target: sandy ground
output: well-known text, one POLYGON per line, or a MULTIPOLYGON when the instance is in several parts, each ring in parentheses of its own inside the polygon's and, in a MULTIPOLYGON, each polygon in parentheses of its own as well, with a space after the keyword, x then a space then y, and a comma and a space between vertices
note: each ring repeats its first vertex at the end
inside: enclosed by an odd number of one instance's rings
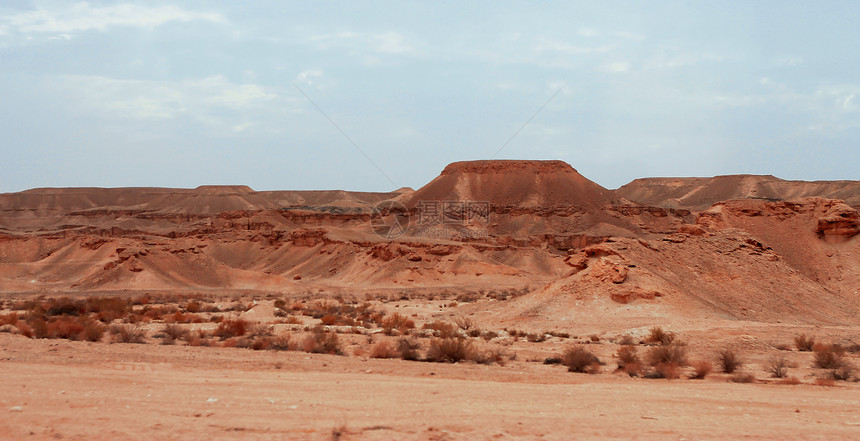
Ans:
POLYGON ((724 374, 714 374, 705 380, 643 380, 612 374, 591 375, 567 373, 564 368, 521 360, 502 366, 432 364, 428 363, 228 348, 91 343, 60 340, 36 340, 0 333, 0 439, 60 439, 83 440, 118 439, 205 440, 257 439, 268 440, 319 439, 419 440, 712 439, 860 439, 860 384, 841 382, 834 386, 727 383, 724 374))

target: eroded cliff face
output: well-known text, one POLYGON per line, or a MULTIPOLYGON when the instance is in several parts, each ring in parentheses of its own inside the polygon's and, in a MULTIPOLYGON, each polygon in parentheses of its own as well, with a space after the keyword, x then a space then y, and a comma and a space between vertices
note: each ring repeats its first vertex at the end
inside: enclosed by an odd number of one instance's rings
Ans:
POLYGON ((0 195, 0 290, 7 292, 45 292, 182 289, 250 289, 270 291, 309 291, 319 289, 381 289, 516 288, 531 291, 499 311, 479 312, 559 321, 599 314, 684 317, 850 322, 860 316, 860 213, 841 200, 814 197, 789 200, 748 199, 720 201, 701 210, 636 204, 586 179, 568 164, 558 161, 473 161, 451 164, 438 177, 417 191, 405 189, 390 193, 313 192, 256 192, 246 187, 203 187, 193 190, 147 189, 56 189, 0 195), (453 209, 448 218, 427 218, 427 203, 453 209), (398 221, 398 235, 382 236, 378 225, 398 221), (401 203, 397 209, 380 212, 373 207, 385 199, 401 203), (480 211, 476 217, 462 208, 476 202, 480 211))

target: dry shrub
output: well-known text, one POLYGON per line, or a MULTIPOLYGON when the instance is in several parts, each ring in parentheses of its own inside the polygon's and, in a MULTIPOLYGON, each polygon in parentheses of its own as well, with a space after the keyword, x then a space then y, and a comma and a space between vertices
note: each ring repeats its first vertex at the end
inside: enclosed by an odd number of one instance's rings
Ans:
POLYGON ((395 313, 382 319, 380 325, 384 329, 385 333, 391 335, 395 329, 401 333, 405 333, 410 329, 416 328, 414 321, 403 315, 398 313, 395 313))
POLYGON ((831 370, 830 375, 832 379, 842 381, 850 381, 856 378, 855 370, 855 366, 847 360, 842 360, 841 365, 831 370))
POLYGON ((685 344, 681 342, 673 342, 666 345, 652 347, 647 354, 647 363, 655 369, 646 376, 648 378, 659 378, 674 379, 679 378, 682 368, 687 365, 686 350, 685 344))
POLYGON ((211 344, 210 340, 207 335, 205 331, 201 330, 197 330, 195 331, 190 331, 185 335, 184 339, 189 346, 210 346, 211 344))
POLYGON ((730 381, 736 383, 751 383, 755 382, 755 375, 751 374, 739 372, 737 372, 729 378, 730 381))
POLYGON ((422 328, 434 331, 434 336, 444 339, 448 339, 452 338, 456 336, 454 325, 450 323, 439 321, 432 321, 434 322, 427 323, 422 326, 422 328))
POLYGON ((331 326, 336 324, 338 320, 338 316, 331 314, 326 314, 328 315, 324 315, 321 319, 322 324, 327 326, 331 326))
POLYGON ((698 360, 691 363, 691 364, 694 369, 694 373, 690 377, 690 379, 703 379, 712 372, 713 368, 712 364, 710 362, 703 360, 698 360))
POLYGON ((546 335, 542 333, 530 333, 526 335, 527 342, 528 341, 534 343, 540 343, 546 341, 546 335))
POLYGON ((7 324, 17 326, 19 318, 17 312, 11 312, 11 313, 0 315, 0 326, 7 325, 7 324))
POLYGON ((626 334, 620 338, 619 344, 623 346, 630 346, 635 345, 635 341, 633 337, 628 334, 626 334))
POLYGON ((146 334, 144 329, 140 326, 124 325, 115 324, 117 325, 111 325, 108 330, 112 338, 112 342, 117 343, 131 343, 140 344, 145 343, 145 338, 146 334))
POLYGON ((553 330, 555 331, 546 331, 543 333, 557 338, 566 339, 570 338, 570 334, 566 332, 558 331, 553 330))
POLYGON ((48 330, 47 321, 40 317, 29 318, 28 322, 32 329, 32 337, 40 339, 44 338, 48 338, 48 330))
POLYGON ((131 305, 129 301, 120 297, 92 297, 86 299, 85 304, 86 311, 89 313, 94 313, 99 320, 105 323, 109 323, 115 320, 127 316, 131 311, 131 305))
POLYGON ((491 348, 483 351, 475 350, 473 356, 471 360, 479 364, 485 364, 487 365, 495 363, 504 366, 506 361, 506 355, 502 349, 498 348, 491 348))
POLYGON ((474 349, 470 341, 463 338, 450 337, 446 338, 433 339, 430 344, 427 354, 427 361, 436 362, 442 362, 455 363, 469 359, 473 357, 474 349))
POLYGON ((291 338, 289 334, 285 333, 281 333, 274 337, 271 342, 271 348, 275 350, 286 351, 290 350, 291 338))
POLYGON ((787 344, 783 343, 779 343, 773 345, 774 348, 781 351, 791 351, 791 346, 787 344))
POLYGON ((740 357, 733 350, 729 349, 724 349, 719 352, 717 356, 718 366, 720 367, 721 371, 729 374, 734 373, 737 369, 741 367, 743 363, 740 357))
POLYGON ((220 342, 220 347, 225 348, 232 348, 237 347, 239 343, 239 339, 234 337, 232 337, 224 340, 220 342))
POLYGON ((632 345, 625 345, 620 347, 615 355, 619 370, 622 370, 632 377, 640 375, 642 370, 642 364, 636 347, 632 345))
POLYGON ((406 338, 400 338, 397 343, 397 350, 401 359, 411 361, 417 361, 420 357, 419 352, 420 348, 420 344, 417 340, 406 338))
POLYGON ((567 367, 569 372, 586 373, 596 373, 599 371, 600 361, 592 352, 581 346, 575 345, 568 348, 562 355, 561 359, 563 365, 567 367))
POLYGON ((233 337, 239 337, 245 335, 249 327, 249 322, 243 319, 226 319, 219 323, 214 334, 218 337, 223 340, 233 337))
POLYGON ((486 341, 490 341, 498 337, 498 333, 491 331, 483 331, 480 336, 486 341))
POLYGON ((271 339, 267 337, 255 337, 251 342, 249 347, 253 350, 265 350, 271 348, 271 339))
POLYGON ((801 334, 802 335, 797 335, 794 339, 795 346, 798 351, 805 351, 807 352, 812 350, 815 344, 814 338, 801 334))
POLYGON ((170 339, 171 341, 179 339, 184 339, 188 331, 180 325, 176 324, 166 324, 161 331, 165 334, 166 338, 170 339))
POLYGON ((62 297, 58 299, 49 299, 42 307, 48 316, 58 316, 63 315, 76 316, 86 312, 86 306, 84 302, 71 299, 68 297, 62 297))
POLYGON ((74 340, 80 340, 83 338, 84 330, 84 326, 80 323, 78 319, 67 315, 61 315, 63 316, 54 317, 49 320, 47 324, 47 328, 48 338, 56 338, 74 340))
POLYGON ((455 323, 461 330, 466 331, 468 331, 473 328, 474 325, 471 319, 467 317, 458 317, 455 319, 455 323))
POLYGON ((95 320, 88 319, 83 322, 84 329, 83 334, 83 339, 90 342, 98 342, 102 339, 105 329, 105 327, 100 322, 95 320))
POLYGON ((196 313, 201 312, 202 308, 202 303, 196 300, 192 300, 185 304, 184 307, 185 310, 190 313, 196 313))
POLYGON ((659 363, 653 366, 653 370, 647 373, 646 378, 653 379, 679 379, 683 368, 677 364, 669 363, 659 363))
POLYGON ((381 340, 374 345, 371 350, 370 358, 377 358, 386 359, 395 358, 399 355, 394 345, 388 340, 381 340))
POLYGON ((682 367, 687 365, 686 345, 682 342, 675 342, 662 346, 652 347, 647 354, 648 363, 652 366, 656 366, 659 364, 670 364, 682 367))
POLYGON ((301 345, 303 351, 311 353, 317 353, 339 355, 343 355, 342 347, 337 334, 333 332, 327 331, 320 327, 316 327, 310 335, 306 336, 301 345))
POLYGON ((25 322, 22 320, 16 323, 16 327, 19 333, 24 336, 29 338, 33 338, 34 334, 33 329, 25 322))
POLYGON ((301 324, 303 323, 301 319, 301 318, 298 317, 293 315, 289 315, 284 318, 283 323, 288 324, 301 324))
POLYGON ((655 326, 650 329, 648 334, 645 339, 646 342, 663 345, 668 345, 675 341, 676 335, 673 333, 664 331, 660 326, 655 326))
POLYGON ((789 364, 784 356, 772 356, 768 361, 765 367, 765 369, 772 377, 777 378, 783 378, 787 375, 789 364))
POLYGON ((836 385, 835 381, 831 378, 817 378, 814 382, 815 385, 821 386, 832 387, 836 385))
POLYGON ((836 369, 841 367, 844 363, 844 350, 840 345, 824 344, 815 344, 813 348, 814 353, 813 366, 817 368, 826 369, 836 369))

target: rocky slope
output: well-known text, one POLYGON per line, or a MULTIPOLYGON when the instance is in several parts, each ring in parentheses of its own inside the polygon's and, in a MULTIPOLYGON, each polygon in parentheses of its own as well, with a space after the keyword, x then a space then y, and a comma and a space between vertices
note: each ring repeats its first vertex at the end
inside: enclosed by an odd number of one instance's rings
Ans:
POLYGON ((540 323, 615 319, 633 322, 661 317, 670 320, 705 318, 857 324, 860 311, 860 214, 849 202, 859 198, 857 182, 797 183, 758 177, 724 177, 697 181, 638 180, 616 191, 606 190, 561 161, 475 161, 450 164, 436 179, 414 192, 406 188, 393 193, 315 192, 256 192, 247 187, 202 187, 192 190, 160 189, 43 189, 0 195, 0 292, 90 292, 110 290, 155 290, 246 289, 266 291, 464 289, 499 290, 513 288, 529 293, 475 314, 492 315, 501 321, 540 323), (817 197, 795 198, 817 192, 842 199, 817 197), (631 201, 652 201, 654 206, 631 201))

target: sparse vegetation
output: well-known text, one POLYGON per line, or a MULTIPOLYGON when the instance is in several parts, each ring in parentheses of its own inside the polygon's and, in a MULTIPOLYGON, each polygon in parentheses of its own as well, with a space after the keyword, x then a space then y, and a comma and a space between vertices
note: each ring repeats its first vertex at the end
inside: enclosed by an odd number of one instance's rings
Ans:
POLYGON ((371 350, 370 354, 371 358, 380 358, 384 359, 395 358, 399 355, 394 345, 388 340, 381 340, 374 345, 371 350))
POLYGON ((689 377, 692 379, 703 379, 712 372, 713 368, 712 364, 705 360, 698 360, 691 363, 691 364, 694 369, 694 373, 689 377))
POLYGON ((645 375, 649 378, 661 378, 674 379, 680 377, 680 373, 682 368, 687 365, 686 345, 681 342, 674 341, 666 345, 657 346, 650 349, 647 355, 648 364, 653 367, 653 371, 645 375))
POLYGON ((736 352, 730 349, 723 349, 718 353, 717 358, 718 364, 722 372, 729 374, 733 373, 742 366, 743 362, 736 352))
POLYGON ((765 367, 766 371, 774 378, 784 378, 787 374, 789 365, 785 357, 780 355, 775 355, 770 358, 765 367))
POLYGON ((248 330, 249 322, 243 319, 227 319, 220 322, 214 333, 214 335, 223 340, 234 337, 244 336, 248 330))
POLYGON ((338 336, 335 332, 328 331, 321 327, 316 327, 310 335, 306 336, 302 343, 301 347, 303 351, 311 353, 317 353, 339 355, 343 355, 342 347, 338 336))
POLYGON ((654 344, 664 345, 668 345, 675 341, 676 337, 675 333, 664 331, 660 326, 655 326, 650 329, 648 335, 645 339, 645 341, 654 344))
POLYGON ((752 374, 740 372, 736 372, 735 374, 730 377, 730 381, 736 383, 751 383, 755 382, 755 376, 752 374))
POLYGON ((851 381, 856 379, 856 371, 855 367, 852 363, 847 360, 843 360, 839 366, 831 370, 830 375, 834 380, 845 381, 851 381))
POLYGON ((584 347, 579 345, 574 345, 565 350, 561 358, 562 364, 567 367, 569 372, 584 373, 591 373, 593 374, 599 372, 600 360, 590 351, 584 347))
POLYGON ((844 363, 844 350, 840 345, 826 344, 819 344, 814 344, 813 351, 814 355, 813 360, 813 367, 824 369, 839 369, 844 363))
POLYGON ((405 338, 400 338, 397 342, 397 350, 399 354, 400 358, 404 360, 413 361, 419 360, 420 357, 419 352, 421 346, 419 342, 413 339, 405 338))
POLYGON ((108 331, 114 343, 132 343, 141 344, 145 343, 145 338, 146 334, 144 329, 138 325, 121 325, 117 324, 109 326, 108 331))
POLYGON ((812 350, 815 344, 814 338, 801 334, 794 338, 795 347, 796 347, 798 351, 805 351, 807 352, 812 350))
POLYGON ((642 364, 636 347, 632 345, 624 345, 616 352, 616 358, 619 370, 622 370, 631 376, 637 376, 641 374, 642 368, 642 364))
POLYGON ((468 339, 453 337, 448 338, 439 338, 431 340, 430 346, 426 357, 428 361, 435 362, 440 362, 455 363, 469 359, 474 356, 474 347, 468 339))

